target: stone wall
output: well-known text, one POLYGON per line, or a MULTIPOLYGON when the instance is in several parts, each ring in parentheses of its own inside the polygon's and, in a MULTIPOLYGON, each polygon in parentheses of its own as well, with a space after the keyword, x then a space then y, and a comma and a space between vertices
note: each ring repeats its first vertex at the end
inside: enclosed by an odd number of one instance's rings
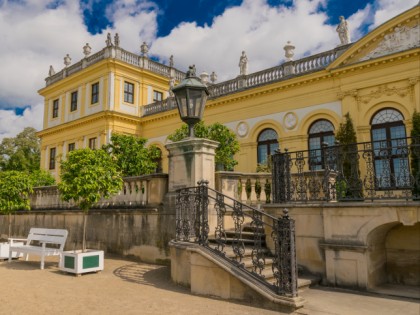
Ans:
MULTIPOLYGON (((168 264, 170 256, 168 242, 175 237, 175 212, 165 211, 162 208, 151 208, 99 210, 91 210, 88 215, 87 228, 87 248, 101 249, 108 253, 112 253, 127 256, 131 256, 146 262, 168 264)), ((12 234, 16 237, 26 237, 31 227, 55 228, 67 229, 69 233, 65 248, 65 250, 81 249, 82 241, 83 215, 81 211, 73 210, 33 210, 26 212, 20 212, 12 215, 12 234)), ((8 216, 0 215, 0 238, 6 239, 8 231, 8 216)))
POLYGON ((277 217, 281 215, 284 208, 288 208, 290 216, 296 221, 296 244, 298 265, 304 269, 313 273, 321 275, 325 284, 336 286, 342 286, 374 291, 376 287, 387 283, 409 285, 420 285, 420 271, 418 267, 418 263, 420 256, 420 202, 398 202, 392 201, 387 203, 381 202, 364 202, 304 204, 280 204, 264 205, 264 210, 269 214, 277 217))

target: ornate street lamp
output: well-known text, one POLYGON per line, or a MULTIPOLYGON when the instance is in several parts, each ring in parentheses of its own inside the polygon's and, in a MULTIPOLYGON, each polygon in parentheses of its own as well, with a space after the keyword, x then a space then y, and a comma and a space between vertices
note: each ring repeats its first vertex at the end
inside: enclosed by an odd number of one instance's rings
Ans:
POLYGON ((189 137, 194 137, 194 125, 199 122, 202 118, 206 101, 209 94, 209 92, 207 88, 196 75, 195 66, 190 66, 185 78, 182 82, 172 89, 173 94, 174 93, 181 120, 187 124, 189 128, 189 137))

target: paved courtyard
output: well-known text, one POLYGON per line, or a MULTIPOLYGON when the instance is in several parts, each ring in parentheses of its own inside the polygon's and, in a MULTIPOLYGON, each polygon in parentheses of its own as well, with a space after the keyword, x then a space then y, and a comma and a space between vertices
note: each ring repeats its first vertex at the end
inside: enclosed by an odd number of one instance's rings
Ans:
MULTIPOLYGON (((145 264, 112 256, 106 258, 104 271, 97 274, 88 274, 78 277, 60 272, 57 266, 57 260, 53 258, 47 261, 45 270, 39 270, 39 261, 35 259, 27 262, 21 260, 10 263, 0 261, 0 279, 2 286, 0 297, 1 305, 0 314, 163 314, 213 315, 220 314, 240 315, 253 314, 264 315, 280 313, 268 310, 259 309, 245 303, 231 302, 214 298, 192 295, 188 289, 173 284, 170 280, 170 271, 168 267, 145 264)), ((333 290, 321 287, 306 290, 303 295, 307 302, 305 313, 315 315, 416 315, 420 314, 420 300, 398 298, 381 295, 363 295, 356 292, 341 290, 333 290)))

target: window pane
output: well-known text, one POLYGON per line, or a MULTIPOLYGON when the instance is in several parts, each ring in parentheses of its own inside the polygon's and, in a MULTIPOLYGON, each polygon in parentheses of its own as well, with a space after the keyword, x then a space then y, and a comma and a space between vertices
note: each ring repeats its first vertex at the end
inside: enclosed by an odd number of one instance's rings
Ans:
POLYGON ((325 120, 320 120, 316 122, 310 127, 309 134, 315 134, 330 131, 334 131, 334 127, 329 121, 325 120))
POLYGON ((270 140, 276 140, 277 142, 278 137, 276 131, 272 129, 265 129, 265 130, 261 132, 258 138, 258 142, 260 142, 270 140))
POLYGON ((393 109, 384 109, 379 112, 373 117, 372 121, 372 125, 388 123, 386 122, 392 122, 403 121, 404 119, 402 115, 397 111, 393 109))
POLYGON ((258 160, 258 164, 266 164, 267 160, 268 149, 267 145, 259 145, 258 148, 258 154, 257 158, 258 160))

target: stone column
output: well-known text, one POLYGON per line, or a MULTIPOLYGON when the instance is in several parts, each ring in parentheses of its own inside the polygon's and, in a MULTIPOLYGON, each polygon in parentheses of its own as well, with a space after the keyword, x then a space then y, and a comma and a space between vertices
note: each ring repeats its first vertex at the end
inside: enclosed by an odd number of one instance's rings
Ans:
POLYGON ((209 188, 215 188, 215 149, 219 146, 218 142, 206 139, 194 138, 189 138, 178 142, 170 143, 165 146, 169 153, 168 157, 169 161, 169 185, 168 189, 169 193, 173 193, 178 189, 188 187, 197 186, 197 182, 201 180, 207 180, 209 183, 209 188))

